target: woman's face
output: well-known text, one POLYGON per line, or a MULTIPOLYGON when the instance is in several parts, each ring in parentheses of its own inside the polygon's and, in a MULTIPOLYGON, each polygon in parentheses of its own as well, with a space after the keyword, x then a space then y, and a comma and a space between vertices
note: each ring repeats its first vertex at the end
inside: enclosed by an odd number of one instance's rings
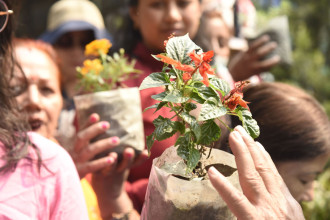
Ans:
MULTIPOLYGON (((53 60, 44 52, 35 48, 29 48, 22 46, 17 46, 15 49, 17 59, 26 77, 27 83, 27 88, 23 93, 17 96, 17 99, 19 107, 28 114, 28 120, 32 130, 48 138, 52 138, 56 129, 59 116, 62 106, 62 98, 60 88, 59 76, 60 72, 53 60)), ((23 85, 24 81, 24 78, 18 68, 16 68, 15 78, 12 82, 12 87, 23 85)))
POLYGON ((92 31, 72 31, 74 32, 69 32, 60 37, 54 45, 54 47, 58 55, 59 59, 59 66, 61 70, 62 78, 63 83, 70 81, 71 82, 77 80, 77 75, 76 66, 82 66, 83 62, 85 59, 84 51, 86 44, 87 44, 94 40, 94 35, 92 31))
POLYGON ((209 39, 209 47, 213 49, 215 54, 222 57, 223 58, 228 59, 230 54, 229 41, 231 37, 231 32, 230 30, 221 17, 217 16, 212 16, 214 17, 210 17, 206 18, 205 25, 203 28, 205 36, 209 39))
POLYGON ((293 197, 299 202, 305 201, 309 201, 313 200, 314 196, 314 183, 316 178, 322 171, 325 165, 329 159, 330 154, 325 154, 310 160, 295 161, 283 162, 279 162, 275 164, 279 172, 290 191, 293 197))
POLYGON ((197 32, 199 25, 201 13, 201 5, 199 0, 139 0, 138 6, 130 9, 130 14, 135 26, 141 33, 143 41, 147 48, 153 52, 158 53, 164 51, 164 42, 173 33, 177 36, 181 36, 189 33, 190 38, 193 39, 197 32))

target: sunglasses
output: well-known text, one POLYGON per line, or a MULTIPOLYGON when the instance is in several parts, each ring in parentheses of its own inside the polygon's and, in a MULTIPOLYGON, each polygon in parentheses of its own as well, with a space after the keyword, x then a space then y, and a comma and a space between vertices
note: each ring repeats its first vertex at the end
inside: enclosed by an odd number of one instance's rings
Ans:
POLYGON ((60 37, 54 44, 55 47, 63 49, 71 49, 77 47, 79 47, 84 50, 85 46, 92 41, 95 40, 94 34, 93 31, 85 31, 83 35, 77 36, 76 36, 72 33, 67 33, 60 37))
POLYGON ((6 26, 8 22, 9 15, 14 13, 13 12, 13 11, 8 9, 7 5, 6 4, 3 0, 0 0, 0 32, 2 32, 6 26))

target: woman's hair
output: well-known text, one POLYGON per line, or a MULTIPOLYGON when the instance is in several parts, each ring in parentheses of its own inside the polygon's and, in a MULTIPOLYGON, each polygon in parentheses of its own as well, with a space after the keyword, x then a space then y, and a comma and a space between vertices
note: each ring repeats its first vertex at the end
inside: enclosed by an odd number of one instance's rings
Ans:
POLYGON ((275 162, 286 161, 312 159, 320 155, 330 151, 330 125, 328 117, 320 104, 311 96, 299 88, 283 83, 268 83, 264 82, 256 85, 250 85, 244 91, 244 100, 250 102, 249 107, 251 111, 253 118, 257 121, 260 128, 260 135, 256 140, 262 144, 275 162))
MULTIPOLYGON (((10 15, 7 26, 0 34, 0 119, 0 145, 4 154, 1 158, 5 163, 0 169, 0 173, 15 169, 18 162, 23 158, 28 158, 28 147, 30 142, 26 132, 29 127, 28 123, 22 117, 17 108, 16 102, 12 91, 9 86, 9 82, 13 76, 13 70, 15 63, 15 61, 12 55, 12 46, 11 46, 13 34, 13 23, 14 15, 10 15)), ((4 0, 10 10, 12 7, 11 3, 15 5, 13 1, 4 0)), ((38 161, 38 166, 41 167, 41 160, 39 156, 38 161)), ((34 147, 37 152, 38 154, 38 149, 34 147)), ((14 10, 17 14, 17 10, 14 10)), ((15 1, 17 7, 17 2, 15 1)))
POLYGON ((130 16, 129 9, 133 7, 137 7, 138 5, 139 0, 129 0, 125 2, 126 6, 126 9, 123 16, 123 22, 121 26, 120 26, 118 30, 115 30, 114 37, 114 41, 115 43, 111 49, 111 51, 116 52, 114 51, 119 51, 120 48, 124 48, 127 54, 131 54, 136 44, 142 40, 142 37, 139 30, 138 29, 134 27, 134 25, 133 21, 130 16))

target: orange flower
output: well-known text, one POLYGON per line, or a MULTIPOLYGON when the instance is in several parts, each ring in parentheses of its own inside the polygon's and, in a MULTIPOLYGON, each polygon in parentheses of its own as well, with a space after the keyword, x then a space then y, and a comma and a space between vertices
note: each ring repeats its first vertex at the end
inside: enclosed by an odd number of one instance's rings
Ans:
POLYGON ((193 67, 189 65, 185 65, 180 63, 180 62, 173 59, 169 57, 165 56, 161 54, 157 54, 159 55, 156 55, 156 57, 161 59, 161 61, 165 63, 170 64, 176 68, 177 69, 184 71, 190 72, 194 71, 194 67, 193 67))
POLYGON ((250 82, 246 81, 235 82, 235 88, 231 90, 229 95, 228 96, 225 100, 225 105, 227 105, 230 110, 235 110, 238 104, 239 105, 245 108, 249 109, 248 105, 246 105, 250 102, 245 102, 247 101, 243 100, 243 96, 242 89, 250 82))
POLYGON ((95 40, 86 45, 85 50, 85 55, 88 56, 90 55, 95 56, 99 56, 99 49, 102 53, 107 54, 112 45, 109 40, 105 39, 101 39, 99 40, 95 40))
POLYGON ((213 75, 215 74, 213 69, 212 68, 208 63, 212 60, 211 58, 213 57, 214 53, 213 51, 209 51, 201 54, 201 55, 196 54, 196 53, 197 52, 193 51, 192 52, 188 54, 194 63, 196 67, 195 68, 192 66, 183 64, 173 59, 161 54, 156 55, 157 58, 160 58, 161 61, 171 65, 177 69, 184 71, 183 76, 183 80, 185 81, 189 80, 196 71, 198 68, 200 73, 203 78, 202 82, 207 86, 209 86, 208 74, 212 74, 213 75))
POLYGON ((91 71, 95 71, 93 72, 97 75, 99 75, 99 74, 103 69, 103 67, 100 60, 98 59, 96 59, 92 60, 88 59, 84 61, 83 66, 81 69, 81 74, 84 75, 91 71))
POLYGON ((188 54, 189 56, 193 61, 196 67, 199 67, 199 71, 201 75, 203 78, 202 82, 207 86, 209 86, 209 82, 207 74, 215 75, 213 74, 215 74, 213 69, 212 68, 209 64, 209 63, 212 59, 211 58, 213 57, 214 53, 213 51, 209 51, 201 54, 200 55, 198 54, 194 51, 193 51, 188 54))
POLYGON ((225 101, 225 103, 229 109, 233 111, 234 110, 236 109, 237 105, 239 105, 245 108, 249 109, 248 105, 246 105, 250 102, 245 102, 247 101, 243 100, 243 95, 244 94, 236 92, 238 93, 234 93, 231 97, 230 95, 230 98, 225 101))

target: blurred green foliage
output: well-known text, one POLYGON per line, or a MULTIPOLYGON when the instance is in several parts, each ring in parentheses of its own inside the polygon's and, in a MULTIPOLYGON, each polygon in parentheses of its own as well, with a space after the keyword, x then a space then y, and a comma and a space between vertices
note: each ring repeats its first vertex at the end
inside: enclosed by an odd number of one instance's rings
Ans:
MULTIPOLYGON (((329 45, 330 29, 330 19, 329 0, 314 1, 308 0, 282 0, 279 7, 258 7, 260 1, 255 0, 254 2, 257 7, 258 13, 258 20, 264 22, 275 16, 282 15, 287 15, 289 19, 290 33, 292 41, 292 56, 293 62, 291 66, 279 66, 270 70, 274 76, 276 81, 280 81, 296 85, 304 89, 317 98, 324 107, 330 117, 330 49, 329 45)), ((330 161, 324 172, 318 178, 315 185, 315 197, 313 201, 304 203, 302 205, 306 219, 311 220, 330 220, 330 161)))

